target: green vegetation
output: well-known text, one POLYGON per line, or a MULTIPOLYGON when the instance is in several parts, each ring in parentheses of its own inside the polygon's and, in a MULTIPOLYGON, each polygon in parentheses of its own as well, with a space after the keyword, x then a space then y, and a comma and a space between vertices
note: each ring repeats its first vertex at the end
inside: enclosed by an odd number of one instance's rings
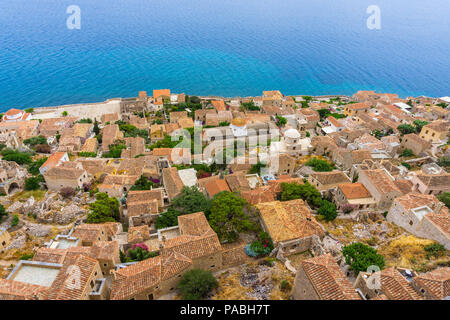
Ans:
POLYGON ((355 273, 355 274, 359 274, 360 271, 366 272, 369 266, 375 265, 382 269, 384 268, 385 264, 384 257, 378 253, 375 249, 366 245, 362 243, 353 243, 349 245, 344 246, 342 252, 346 262, 355 273))
POLYGON ((415 133, 417 128, 409 124, 402 124, 397 127, 397 128, 401 133, 401 135, 409 134, 411 133, 415 133))
POLYGON ((68 113, 67 111, 63 111, 62 114, 63 117, 65 117, 69 114, 68 113))
POLYGON ((326 221, 330 221, 334 220, 337 216, 337 212, 335 204, 332 203, 326 200, 322 200, 322 202, 320 207, 318 210, 318 214, 323 217, 326 221))
POLYGON ((3 217, 7 216, 9 214, 6 211, 6 210, 2 204, 0 204, 0 221, 1 221, 3 217))
POLYGON ((401 162, 401 166, 402 165, 409 170, 411 170, 411 165, 409 165, 409 164, 405 162, 401 162))
POLYGON ((48 159, 47 157, 43 157, 29 164, 27 168, 29 173, 35 176, 40 174, 39 169, 47 160, 48 159))
POLYGON ((120 158, 121 156, 122 150, 126 149, 126 145, 125 144, 121 142, 119 142, 109 145, 109 152, 103 153, 102 156, 104 158, 120 158))
POLYGON ((178 285, 178 289, 180 292, 184 300, 197 300, 205 298, 212 290, 218 287, 218 280, 214 277, 210 271, 205 271, 201 269, 194 269, 187 272, 182 276, 181 280, 178 285))
POLYGON ((157 229, 161 229, 170 227, 178 225, 178 218, 181 214, 180 212, 173 209, 173 208, 169 207, 167 211, 162 213, 157 217, 155 225, 157 229))
POLYGON ((157 184, 156 184, 149 179, 143 175, 135 182, 135 183, 130 189, 131 191, 140 190, 151 190, 152 187, 157 187, 157 184))
POLYGON ((287 119, 281 116, 278 116, 277 114, 276 119, 276 125, 280 127, 281 127, 287 124, 287 119))
POLYGON ((274 248, 273 242, 268 233, 264 232, 260 232, 258 235, 258 240, 255 241, 250 244, 250 250, 258 257, 270 254, 274 248))
POLYGON ((410 157, 414 156, 414 154, 412 150, 411 149, 407 149, 407 148, 403 150, 401 154, 402 157, 410 157))
POLYGON ((305 184, 291 183, 282 183, 281 186, 282 190, 281 197, 281 201, 286 201, 298 199, 303 199, 312 207, 318 208, 322 204, 322 200, 320 192, 313 186, 307 182, 305 184))
POLYGON ((439 158, 437 162, 438 165, 447 169, 447 171, 450 167, 450 157, 448 157, 444 156, 444 157, 439 158))
POLYGON ((437 196, 438 199, 442 202, 450 209, 450 192, 444 192, 438 195, 437 196))
POLYGON ((420 120, 415 120, 413 123, 416 128, 416 132, 419 133, 421 132, 423 126, 427 125, 428 123, 429 125, 429 122, 420 120))
POLYGON ((28 108, 24 110, 26 113, 33 113, 34 112, 34 108, 28 108))
POLYGON ((32 162, 31 154, 27 152, 21 152, 17 150, 9 149, 4 149, 3 151, 2 149, 3 160, 9 161, 13 161, 20 165, 29 164, 32 162))
POLYGON ((191 187, 183 187, 181 193, 178 197, 174 198, 171 205, 173 209, 183 214, 187 214, 199 212, 204 212, 207 216, 211 206, 211 203, 205 196, 195 185, 191 187))
POLYGON ((47 140, 45 137, 41 136, 36 136, 24 140, 24 144, 29 145, 27 146, 34 147, 35 145, 42 144, 47 144, 47 140))
POLYGON ((446 107, 447 109, 448 104, 443 102, 435 105, 445 109, 446 107))
POLYGON ((80 152, 79 155, 81 157, 88 157, 93 158, 97 157, 97 153, 95 152, 80 152))
POLYGON ((307 166, 311 166, 315 172, 329 172, 333 170, 334 169, 334 165, 330 164, 328 161, 319 159, 320 158, 313 157, 315 158, 312 158, 307 162, 306 163, 307 166))
POLYGON ((30 253, 32 254, 24 254, 18 259, 21 260, 29 260, 33 258, 34 257, 34 253, 30 253))
POLYGON ((429 259, 432 257, 437 258, 444 255, 446 251, 445 247, 441 244, 437 243, 432 243, 434 244, 430 244, 424 247, 424 249, 427 253, 426 254, 427 259, 429 259))
POLYGON ((110 197, 105 193, 100 192, 96 194, 96 201, 89 204, 90 212, 88 213, 87 222, 89 223, 93 223, 114 222, 119 221, 120 217, 119 206, 119 202, 115 197, 110 197))
POLYGON ((24 189, 27 191, 38 190, 40 187, 40 183, 44 181, 44 179, 42 175, 38 175, 26 179, 24 189))
POLYGON ((75 122, 76 123, 87 124, 91 124, 93 122, 92 119, 88 118, 84 118, 82 119, 81 119, 75 122))
POLYGON ((261 169, 266 167, 267 165, 262 163, 258 161, 257 163, 252 166, 249 172, 251 174, 257 174, 255 173, 259 174, 261 173, 261 169))
POLYGON ((225 191, 219 193, 213 198, 211 206, 211 212, 208 218, 210 225, 217 234, 221 242, 227 241, 232 242, 239 238, 239 232, 247 231, 255 229, 255 225, 250 221, 250 217, 244 212, 244 208, 248 205, 245 199, 234 193, 225 191))
POLYGON ((320 109, 316 111, 319 113, 321 121, 322 121, 330 116, 331 116, 337 119, 345 118, 346 116, 346 115, 338 113, 333 113, 328 109, 320 109))
POLYGON ((249 102, 243 103, 241 105, 241 109, 245 110, 254 111, 259 111, 260 109, 260 107, 256 106, 253 101, 249 102))
POLYGON ((95 119, 93 130, 93 132, 94 132, 96 136, 100 134, 100 129, 98 123, 99 122, 95 119))
POLYGON ((150 252, 147 246, 148 245, 146 245, 142 243, 138 243, 138 244, 133 245, 133 247, 127 250, 126 254, 121 251, 119 252, 120 256, 120 259, 121 263, 125 263, 142 261, 153 257, 156 257, 158 254, 154 252, 150 252))
POLYGON ((146 143, 148 143, 149 139, 148 134, 148 130, 143 129, 139 129, 133 125, 129 124, 120 124, 119 126, 120 132, 121 130, 124 134, 124 137, 141 137, 145 139, 146 143))
POLYGON ((12 219, 11 226, 13 227, 17 226, 20 220, 18 215, 16 214, 14 214, 12 219))

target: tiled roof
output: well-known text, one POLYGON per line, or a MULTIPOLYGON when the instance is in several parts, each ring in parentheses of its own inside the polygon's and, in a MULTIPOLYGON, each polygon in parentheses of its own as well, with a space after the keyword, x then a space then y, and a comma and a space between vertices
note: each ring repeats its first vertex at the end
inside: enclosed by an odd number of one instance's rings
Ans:
POLYGON ((304 184, 302 178, 294 178, 288 175, 282 175, 284 176, 280 176, 277 180, 269 180, 268 183, 273 193, 277 193, 282 192, 282 189, 281 184, 284 183, 289 183, 304 184))
POLYGON ((361 172, 365 174, 368 178, 368 179, 372 184, 379 192, 383 194, 396 191, 401 193, 400 189, 398 188, 394 182, 389 176, 384 169, 374 169, 372 170, 362 170, 361 172))
POLYGON ((303 200, 298 199, 284 202, 277 201, 262 203, 255 205, 258 209, 266 227, 273 240, 276 242, 305 238, 314 235, 323 236, 324 232, 320 225, 318 224, 303 200))
POLYGON ((275 201, 276 199, 275 194, 272 189, 271 186, 265 186, 252 190, 245 191, 241 191, 241 195, 245 200, 246 198, 247 202, 253 205, 259 204, 259 203, 275 201))
POLYGON ((416 176, 426 185, 426 186, 434 188, 439 188, 450 189, 450 173, 442 173, 444 174, 434 175, 420 174, 416 176))
POLYGON ((248 191, 250 190, 250 186, 247 179, 245 174, 246 173, 240 172, 232 174, 227 175, 226 174, 224 178, 227 183, 231 191, 248 191))
POLYGON ((172 199, 179 195, 184 185, 180 177, 179 177, 177 168, 173 167, 169 167, 171 168, 164 168, 162 171, 162 175, 164 183, 164 185, 169 196, 172 199))
POLYGON ((446 297, 450 296, 450 267, 442 267, 417 276, 414 281, 422 287, 429 293, 433 296, 434 299, 441 300, 446 297))
POLYGON ((178 223, 181 235, 204 236, 214 234, 214 232, 210 226, 203 212, 191 213, 193 214, 182 215, 178 217, 178 223))
POLYGON ((37 250, 33 257, 33 261, 37 261, 44 262, 61 264, 64 260, 66 255, 66 250, 64 249, 55 249, 44 247, 42 247, 37 250))
POLYGON ((57 166, 62 157, 67 153, 65 152, 56 152, 52 154, 51 154, 46 161, 42 164, 41 168, 49 167, 50 168, 57 166))
POLYGON ((392 268, 385 269, 381 271, 381 288, 384 294, 391 300, 420 300, 420 296, 416 292, 410 285, 409 283, 395 267, 390 267, 392 268))
POLYGON ((170 89, 160 89, 156 90, 153 90, 153 97, 156 98, 160 97, 161 96, 169 96, 170 98, 171 93, 170 89))
POLYGON ((87 138, 81 150, 81 152, 97 152, 98 144, 98 140, 95 138, 87 138))
POLYGON ((301 263, 303 269, 313 286, 316 292, 322 300, 361 300, 361 298, 351 283, 346 277, 344 273, 334 259, 329 253, 312 258, 304 260, 301 263))
POLYGON ((43 286, 16 281, 12 280, 0 279, 0 300, 37 300, 45 297, 48 290, 48 288, 43 286))
POLYGON ((93 278, 95 269, 99 266, 98 261, 84 255, 74 255, 74 256, 66 258, 61 269, 50 287, 47 299, 52 300, 79 300, 83 298, 83 295, 89 283, 93 278), (72 270, 76 270, 78 276, 76 283, 71 283, 70 281, 72 274, 72 270))
POLYGON ((335 170, 331 172, 315 172, 310 175, 317 180, 323 185, 335 184, 342 183, 351 183, 351 181, 343 172, 338 170, 335 170))
POLYGON ((215 100, 211 101, 212 104, 217 111, 225 111, 226 109, 225 104, 223 100, 215 100))
POLYGON ((339 184, 338 187, 344 195, 348 200, 353 199, 358 199, 367 198, 371 197, 371 195, 367 189, 365 188, 363 184, 359 183, 347 183, 343 184, 339 184))
POLYGON ((85 173, 85 170, 80 169, 76 168, 55 167, 54 167, 48 170, 45 174, 45 176, 60 179, 77 179, 85 173))
POLYGON ((226 191, 230 192, 228 185, 224 179, 214 179, 207 181, 204 185, 204 186, 209 196, 212 197, 221 192, 226 191))
POLYGON ((424 126, 423 129, 430 129, 439 132, 448 132, 450 126, 450 122, 445 120, 436 120, 438 121, 433 121, 433 122, 424 126))

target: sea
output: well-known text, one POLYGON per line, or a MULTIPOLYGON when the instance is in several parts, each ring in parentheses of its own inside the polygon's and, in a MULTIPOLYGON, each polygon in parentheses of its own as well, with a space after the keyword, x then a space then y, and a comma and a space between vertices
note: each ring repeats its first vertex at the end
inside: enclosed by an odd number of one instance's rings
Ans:
POLYGON ((263 90, 279 90, 286 95, 325 95, 340 94, 351 95, 359 90, 375 90, 379 92, 396 93, 403 97, 423 95, 437 97, 450 96, 450 0, 177 0, 0 0, 0 110, 103 101, 109 98, 137 96, 138 91, 169 88, 174 92, 195 95, 213 95, 231 97, 261 95, 263 90))

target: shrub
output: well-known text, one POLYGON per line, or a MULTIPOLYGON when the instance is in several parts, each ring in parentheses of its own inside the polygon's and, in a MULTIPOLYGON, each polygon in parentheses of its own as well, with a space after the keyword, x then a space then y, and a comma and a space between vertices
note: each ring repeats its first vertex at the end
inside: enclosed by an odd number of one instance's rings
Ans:
POLYGON ((93 152, 80 152, 79 155, 81 157, 90 157, 94 158, 97 157, 97 153, 93 152))
POLYGON ((343 214, 347 214, 351 212, 357 208, 357 206, 347 203, 340 205, 340 209, 345 213, 343 214))
POLYGON ((90 210, 87 220, 88 223, 93 223, 114 222, 119 221, 120 217, 120 213, 119 208, 120 205, 118 200, 114 197, 110 197, 105 193, 97 193, 95 202, 89 204, 90 210))
POLYGON ((75 194, 75 189, 70 187, 65 187, 60 190, 60 192, 61 196, 66 199, 69 198, 73 197, 75 194))
POLYGON ((404 149, 401 154, 401 156, 405 157, 409 157, 414 156, 414 154, 412 150, 410 149, 404 149))
POLYGON ((288 281, 286 280, 282 280, 280 284, 280 290, 284 292, 289 292, 292 288, 292 287, 288 281))
POLYGON ((337 216, 336 206, 332 203, 326 200, 322 200, 321 206, 320 207, 318 211, 318 214, 322 216, 328 221, 334 220, 337 216))
POLYGON ((450 209, 450 192, 444 192, 440 194, 436 197, 442 202, 450 209))
POLYGON ((34 146, 40 144, 47 144, 47 139, 45 137, 41 136, 35 136, 37 137, 32 137, 24 140, 23 143, 30 146, 34 146))
POLYGON ((187 272, 183 275, 181 280, 178 285, 178 289, 182 295, 183 299, 188 300, 198 300, 206 297, 210 291, 218 287, 218 280, 214 277, 210 271, 206 271, 199 269, 194 269, 187 272))
POLYGON ((446 251, 445 247, 441 244, 437 243, 432 243, 434 244, 430 244, 424 247, 424 249, 426 252, 427 259, 428 259, 433 256, 433 257, 438 258, 438 257, 443 255, 446 251))
POLYGON ((2 204, 0 204, 0 222, 3 216, 7 216, 8 214, 6 211, 6 210, 2 204))
POLYGON ((411 169, 411 165, 409 165, 409 164, 405 162, 401 162, 402 165, 409 170, 411 169))
POLYGON ((34 253, 30 253, 32 254, 24 254, 21 256, 19 260, 29 260, 33 258, 34 257, 34 253))
POLYGON ((333 170, 334 168, 335 167, 328 162, 329 161, 319 159, 315 157, 306 162, 307 167, 308 166, 311 166, 315 172, 328 172, 333 170))
POLYGON ((345 258, 346 262, 355 273, 357 274, 362 271, 367 271, 368 267, 374 265, 378 266, 381 269, 383 269, 385 264, 384 257, 378 253, 375 249, 369 246, 362 243, 353 243, 343 247, 342 253, 345 258))
POLYGON ((36 176, 28 178, 25 180, 25 184, 24 189, 28 191, 40 189, 40 183, 43 179, 42 176, 38 175, 40 176, 36 176))
POLYGON ((272 240, 269 235, 265 232, 261 232, 258 237, 258 240, 255 241, 250 244, 248 248, 251 250, 246 250, 247 254, 251 256, 256 257, 267 255, 271 253, 274 248, 272 240))
POLYGON ((20 165, 29 164, 32 162, 31 154, 26 152, 20 152, 16 150, 8 149, 4 149, 3 151, 2 149, 3 160, 9 161, 13 161, 20 165))
POLYGON ((13 215, 13 216, 11 224, 12 227, 17 226, 20 220, 19 219, 18 215, 17 214, 13 215))

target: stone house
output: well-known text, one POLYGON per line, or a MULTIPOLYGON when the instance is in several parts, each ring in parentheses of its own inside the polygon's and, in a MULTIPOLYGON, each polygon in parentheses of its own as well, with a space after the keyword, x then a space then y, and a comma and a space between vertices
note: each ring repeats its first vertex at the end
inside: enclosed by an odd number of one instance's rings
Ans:
POLYGON ((181 119, 188 118, 188 116, 187 111, 178 111, 176 112, 170 112, 169 115, 170 123, 176 123, 181 119))
POLYGON ((39 172, 43 175, 50 169, 58 166, 64 162, 70 161, 67 152, 56 152, 52 154, 51 154, 48 158, 42 165, 39 169, 39 172))
POLYGON ((444 300, 450 296, 450 267, 441 267, 431 271, 427 272, 419 275, 413 278, 411 282, 412 287, 426 300, 444 300))
POLYGON ((386 217, 387 220, 401 227, 411 233, 419 237, 435 240, 445 246, 448 251, 450 248, 450 217, 448 208, 433 195, 427 195, 411 193, 395 199, 386 217))
POLYGON ((154 124, 150 126, 150 140, 152 141, 156 141, 161 140, 165 137, 166 133, 166 129, 165 125, 161 124, 154 124))
POLYGON ((295 278, 292 294, 292 299, 297 300, 363 300, 339 266, 331 254, 325 254, 301 261, 300 265, 295 278))
POLYGON ((414 277, 414 273, 409 270, 399 269, 395 267, 393 267, 370 274, 366 272, 360 272, 353 286, 358 289, 363 294, 366 299, 373 299, 385 295, 384 299, 393 300, 421 300, 421 298, 413 288, 407 278, 410 279, 414 277))
POLYGON ((239 264, 244 258, 244 251, 242 245, 228 251, 221 245, 216 234, 209 225, 203 212, 178 216, 179 235, 169 239, 161 238, 159 253, 157 257, 147 259, 116 271, 113 276, 111 294, 111 300, 151 300, 156 299, 175 290, 183 274, 191 269, 198 268, 205 270, 216 271, 233 264, 239 264))
POLYGON ((115 113, 103 114, 100 119, 101 123, 105 125, 110 124, 112 124, 119 120, 120 120, 119 112, 118 114, 117 112, 115 113))
POLYGON ((216 195, 221 192, 225 191, 229 192, 231 191, 226 181, 227 180, 222 179, 217 175, 205 178, 199 179, 198 182, 199 189, 204 192, 206 196, 210 199, 211 199, 216 195))
POLYGON ((0 253, 3 253, 4 251, 9 245, 11 241, 11 237, 7 230, 4 228, 0 228, 0 253))
POLYGON ((43 119, 41 123, 39 125, 39 135, 41 135, 47 138, 59 134, 65 129, 70 128, 77 118, 75 117, 61 117, 59 118, 55 118, 43 119))
POLYGON ((360 113, 367 113, 370 109, 370 105, 361 102, 359 103, 349 104, 345 105, 345 106, 343 111, 346 116, 352 116, 356 115, 360 113))
POLYGON ((102 132, 102 151, 106 152, 109 150, 109 146, 115 142, 116 140, 120 140, 124 138, 124 135, 122 131, 120 131, 119 126, 116 124, 109 124, 104 127, 101 132, 102 132))
POLYGON ((164 188, 165 189, 168 196, 169 200, 170 201, 176 197, 181 194, 181 191, 184 186, 184 185, 181 179, 178 174, 178 171, 176 167, 168 167, 170 168, 166 168, 162 169, 162 177, 164 188))
POLYGON ((144 155, 145 153, 145 139, 141 137, 128 137, 124 139, 127 149, 123 149, 121 154, 121 158, 134 158, 139 155, 144 155))
POLYGON ((363 184, 359 183, 347 183, 343 184, 339 184, 334 194, 334 202, 338 208, 344 205, 348 204, 352 205, 356 209, 363 209, 372 208, 376 206, 376 201, 371 195, 369 191, 365 188, 363 184))
POLYGON ((82 167, 79 163, 75 166, 67 166, 64 164, 73 164, 69 162, 64 162, 58 166, 51 168, 43 174, 48 190, 58 191, 65 187, 69 187, 75 189, 79 188, 80 189, 82 188, 84 183, 89 183, 89 178, 87 172, 82 167))
POLYGON ((448 134, 449 134, 450 122, 445 120, 437 120, 422 127, 422 129, 420 133, 420 137, 425 140, 431 143, 439 143, 446 142, 448 134))
POLYGON ((72 237, 78 237, 81 241, 81 246, 91 246, 97 241, 111 241, 116 239, 117 234, 122 233, 122 226, 120 223, 108 222, 109 223, 93 224, 82 224, 76 227, 71 234, 72 237))
POLYGON ((282 153, 282 154, 273 155, 270 157, 269 166, 269 170, 274 174, 283 175, 290 174, 294 173, 294 172, 296 165, 296 159, 293 157, 287 154, 282 153))
POLYGON ((325 235, 323 228, 316 221, 309 208, 303 200, 299 199, 285 202, 276 201, 261 203, 255 205, 259 213, 262 227, 271 237, 275 246, 286 256, 305 251, 310 249, 313 236, 317 236, 321 238, 325 235))
POLYGON ((423 194, 432 194, 437 195, 443 192, 450 192, 450 173, 431 174, 417 173, 410 173, 409 178, 413 185, 413 191, 419 192, 423 194))
POLYGON ((119 198, 123 197, 125 193, 129 191, 139 177, 138 175, 126 175, 112 174, 108 174, 103 181, 98 187, 99 192, 105 192, 110 196, 119 198))
POLYGON ((141 224, 145 224, 152 228, 152 230, 157 230, 154 226, 157 217, 165 205, 164 200, 164 194, 163 189, 152 189, 154 190, 132 191, 128 193, 126 205, 127 208, 126 215, 128 219, 129 226, 140 226, 141 224))
POLYGON ((364 185, 364 186, 369 192, 375 200, 377 205, 377 209, 382 210, 388 210, 392 203, 394 199, 402 195, 401 191, 394 182, 393 177, 384 169, 374 169, 372 170, 360 170, 359 173, 358 182, 364 185))
POLYGON ((427 150, 429 150, 431 146, 430 142, 422 138, 418 135, 414 133, 410 133, 412 134, 407 134, 402 137, 401 146, 401 150, 408 149, 412 150, 413 154, 419 156, 427 150))
POLYGON ((334 170, 330 172, 315 172, 311 174, 308 178, 309 183, 317 188, 320 192, 324 191, 325 192, 335 188, 340 184, 347 183, 351 184, 351 181, 344 172, 338 170, 334 170))

